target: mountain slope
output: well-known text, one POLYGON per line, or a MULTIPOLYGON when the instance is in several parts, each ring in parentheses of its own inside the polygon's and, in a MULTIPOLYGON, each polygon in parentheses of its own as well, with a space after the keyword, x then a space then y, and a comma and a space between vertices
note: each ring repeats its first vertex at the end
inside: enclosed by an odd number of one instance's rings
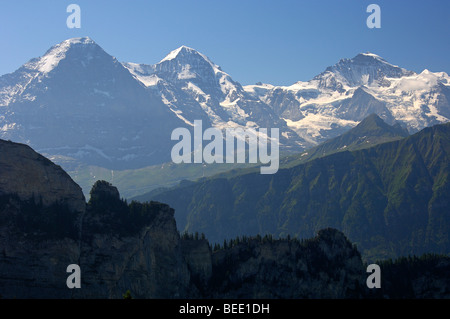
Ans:
POLYGON ((157 64, 120 63, 89 38, 74 38, 62 42, 49 49, 42 57, 33 59, 14 72, 0 77, 0 138, 26 143, 71 170, 79 164, 117 170, 142 168, 170 161, 170 153, 173 142, 170 137, 174 128, 185 127, 192 131, 193 120, 203 120, 203 127, 232 128, 280 128, 280 152, 300 152, 347 132, 373 112, 390 124, 397 121, 413 133, 425 127, 450 121, 450 77, 445 73, 425 70, 419 74, 398 67, 371 53, 360 53, 352 59, 343 59, 307 82, 299 82, 287 87, 264 84, 244 87, 202 53, 184 46, 173 51, 157 64))
POLYGON ((406 129, 403 129, 398 123, 393 126, 386 124, 377 114, 372 114, 363 120, 355 127, 343 134, 308 150, 300 155, 293 155, 281 160, 282 166, 285 167, 291 167, 297 164, 304 163, 312 159, 329 155, 333 153, 347 150, 350 151, 371 147, 378 144, 401 139, 409 135, 406 129))
POLYGON ((374 83, 385 81, 385 78, 399 78, 405 76, 411 76, 415 72, 409 71, 389 63, 378 55, 371 53, 360 53, 352 59, 342 59, 336 64, 327 68, 326 70, 314 78, 313 81, 318 81, 321 88, 327 88, 334 89, 341 88, 345 86, 354 87, 358 87, 364 85, 370 85, 374 83))
POLYGON ((89 191, 97 180, 104 180, 113 183, 120 191, 123 197, 129 199, 163 187, 172 187, 184 180, 196 180, 203 177, 213 176, 220 173, 224 173, 237 168, 249 167, 257 164, 210 164, 206 165, 198 164, 177 164, 170 162, 136 169, 124 170, 112 170, 96 166, 77 165, 68 172, 76 182, 81 186, 87 198, 89 195, 89 191))
MULTIPOLYGON (((382 287, 374 291, 366 287, 367 272, 359 251, 342 232, 329 228, 320 230, 313 238, 301 241, 289 238, 275 240, 270 236, 241 237, 212 248, 207 240, 193 235, 180 235, 176 228, 173 210, 167 205, 155 202, 142 204, 134 202, 128 204, 121 199, 117 188, 104 181, 97 182, 92 189, 90 202, 86 205, 79 188, 60 168, 25 145, 0 141, 1 154, 0 165, 0 297, 7 299, 35 298, 40 299, 94 299, 103 298, 120 299, 128 289, 134 298, 235 298, 285 298, 448 298, 450 259, 446 256, 427 255, 382 262, 382 287), (81 289, 67 289, 66 282, 69 276, 66 267, 75 263, 81 267, 81 289), (80 211, 71 202, 81 203, 85 207, 80 211)), ((426 143, 429 136, 422 136, 426 143)))
MULTIPOLYGON (((323 157, 337 152, 348 151, 352 151, 371 147, 378 144, 401 139, 409 135, 407 131, 401 127, 398 123, 393 126, 387 124, 379 117, 374 113, 362 121, 355 127, 343 134, 327 141, 300 154, 290 155, 280 159, 280 168, 290 168, 316 158, 323 157)), ((207 165, 203 167, 204 174, 199 174, 200 167, 197 167, 197 173, 194 171, 192 175, 186 175, 182 178, 178 178, 178 182, 186 179, 191 180, 195 180, 205 176, 229 178, 258 171, 258 166, 244 165, 228 165, 228 170, 226 167, 207 165)), ((163 191, 161 188, 168 188, 177 184, 176 178, 171 183, 159 184, 147 193, 133 197, 133 199, 140 201, 145 201, 152 198, 156 193, 163 191)), ((174 164, 166 164, 162 167, 158 167, 158 172, 152 168, 152 173, 157 178, 160 172, 170 178, 183 176, 175 171, 174 164)), ((111 181, 111 171, 102 171, 98 169, 92 169, 96 177, 101 176, 107 180, 111 181)), ((114 180, 125 189, 127 188, 119 179, 114 180)), ((177 168, 183 171, 187 171, 186 165, 177 168)), ((122 180, 127 179, 124 175, 120 175, 122 180)), ((127 176, 132 172, 124 172, 127 176)), ((150 173, 150 168, 145 170, 150 173)), ((92 179, 91 184, 95 183, 92 179)), ((137 176, 132 178, 136 180, 137 176)))
POLYGON ((165 202, 175 208, 177 221, 181 230, 204 232, 213 242, 245 234, 268 233, 276 235, 289 235, 307 237, 322 227, 334 227, 342 230, 361 250, 366 258, 371 259, 432 251, 446 253, 450 252, 450 203, 448 197, 450 186, 450 124, 431 127, 404 139, 377 145, 370 148, 352 152, 345 151, 319 158, 291 168, 281 169, 272 176, 264 176, 257 173, 251 173, 228 178, 212 178, 158 193, 152 199, 165 202))
POLYGON ((170 140, 171 128, 181 125, 180 121, 168 110, 162 102, 153 96, 113 57, 104 52, 95 42, 88 38, 75 38, 63 42, 51 48, 44 56, 32 60, 13 73, 0 77, 0 137, 6 139, 29 144, 42 153, 76 158, 82 162, 114 169, 139 167, 170 160, 170 140))
POLYGON ((0 164, 0 294, 3 299, 31 298, 42 299, 77 299, 120 298, 128 290, 137 298, 218 298, 244 296, 248 298, 281 298, 307 297, 326 298, 362 297, 364 293, 359 287, 363 287, 363 266, 360 254, 342 233, 331 229, 322 231, 313 239, 301 243, 295 240, 269 241, 256 238, 239 246, 213 251, 206 239, 182 238, 176 228, 173 209, 162 203, 128 204, 122 200, 116 188, 104 181, 97 182, 92 189, 89 204, 85 202, 80 189, 62 169, 27 146, 0 140, 1 157, 0 164), (68 289, 66 284, 68 276, 67 267, 73 264, 79 265, 82 272, 81 289, 68 289), (327 270, 304 266, 321 262, 331 266, 327 270), (257 280, 271 273, 278 284, 257 280), (243 258, 235 252, 246 250, 249 258, 243 258), (241 280, 245 286, 239 289, 233 283, 241 280), (294 270, 291 272, 278 272, 279 267, 294 270))
POLYGON ((30 201, 43 206, 49 206, 64 203, 72 212, 83 212, 85 209, 85 199, 81 189, 61 167, 55 165, 46 158, 36 152, 26 145, 0 140, 0 197, 5 197, 12 195, 23 201, 30 201))
POLYGON ((374 112, 391 125, 396 121, 407 127, 409 131, 414 132, 429 126, 449 121, 450 104, 449 103, 450 77, 444 72, 431 72, 425 69, 420 75, 391 64, 382 58, 372 53, 360 53, 352 59, 343 59, 336 64, 331 66, 308 82, 298 82, 290 86, 276 86, 265 84, 251 85, 243 87, 247 92, 260 99, 272 107, 276 114, 285 120, 289 126, 299 135, 312 143, 317 144, 341 134, 374 112))
POLYGON ((194 120, 204 120, 204 127, 213 126, 222 129, 229 127, 256 128, 280 128, 281 149, 287 149, 305 147, 310 145, 287 127, 286 123, 277 116, 270 107, 259 99, 247 93, 239 83, 235 81, 217 65, 213 63, 210 59, 201 53, 189 47, 183 46, 173 51, 158 63, 154 65, 142 65, 130 63, 124 63, 130 72, 148 88, 157 92, 168 108, 188 125, 193 125, 194 120))

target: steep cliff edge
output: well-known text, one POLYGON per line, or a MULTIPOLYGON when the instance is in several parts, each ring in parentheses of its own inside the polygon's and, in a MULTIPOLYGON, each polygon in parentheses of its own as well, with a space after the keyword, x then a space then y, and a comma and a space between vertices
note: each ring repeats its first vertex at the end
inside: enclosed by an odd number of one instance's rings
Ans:
POLYGON ((0 140, 0 195, 16 194, 23 202, 32 199, 36 201, 41 200, 44 206, 48 206, 57 203, 65 202, 71 211, 83 212, 85 208, 85 198, 79 185, 76 184, 64 170, 43 156, 37 153, 27 145, 0 140))
POLYGON ((230 298, 280 298, 284 299, 313 298, 361 298, 368 289, 364 285, 366 276, 360 254, 357 250, 340 231, 333 229, 324 229, 318 233, 316 237, 304 241, 290 240, 286 239, 274 240, 270 237, 262 238, 252 238, 236 244, 231 248, 220 250, 213 254, 213 272, 208 288, 211 295, 217 298, 223 297, 230 298))
POLYGON ((26 145, 0 140, 0 295, 6 298, 69 298, 72 292, 67 289, 65 282, 67 277, 66 267, 78 261, 79 253, 77 238, 79 218, 86 208, 85 199, 81 189, 69 176, 64 170, 36 152, 26 145))
POLYGON ((97 182, 91 192, 91 199, 87 206, 87 212, 83 219, 83 228, 81 241, 80 266, 83 271, 83 289, 77 289, 73 295, 78 298, 121 298, 125 291, 130 290, 134 298, 182 298, 190 295, 190 274, 186 263, 183 257, 181 241, 176 226, 173 210, 167 205, 155 202, 142 204, 133 202, 130 206, 120 199, 117 189, 106 182, 97 182))
POLYGON ((179 236, 174 217, 174 210, 165 204, 154 202, 147 203, 127 202, 121 199, 117 188, 106 182, 98 181, 92 189, 90 201, 86 204, 79 188, 60 168, 23 145, 0 141, 0 191, 0 298, 121 298, 128 289, 134 298, 361 298, 369 297, 380 298, 421 298, 425 297, 441 298, 450 296, 450 281, 447 275, 450 270, 450 257, 434 256, 397 262, 385 262, 382 268, 382 290, 374 292, 365 287, 366 268, 357 249, 340 231, 330 228, 319 231, 314 238, 300 241, 295 239, 273 239, 269 236, 236 239, 213 249, 206 239, 195 236, 179 236), (69 289, 65 283, 69 275, 66 271, 69 264, 78 264, 81 270, 81 289, 69 289))

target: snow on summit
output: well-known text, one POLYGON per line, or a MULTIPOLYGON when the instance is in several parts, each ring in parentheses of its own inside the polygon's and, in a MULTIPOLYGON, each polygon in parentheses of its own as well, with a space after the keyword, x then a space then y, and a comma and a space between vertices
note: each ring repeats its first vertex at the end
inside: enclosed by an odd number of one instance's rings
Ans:
POLYGON ((186 57, 191 56, 195 56, 195 55, 199 56, 211 64, 214 65, 210 60, 210 59, 203 54, 192 48, 182 45, 182 46, 172 51, 164 58, 158 63, 160 63, 178 58, 186 57))
POLYGON ((370 52, 367 52, 363 53, 359 53, 366 56, 370 56, 378 59, 383 59, 378 55, 370 52))
POLYGON ((181 51, 186 51, 192 53, 196 52, 197 51, 193 49, 183 45, 176 49, 170 52, 166 57, 162 59, 159 63, 161 63, 165 61, 169 61, 175 59, 181 51))
POLYGON ((419 74, 391 64, 377 54, 367 52, 358 54, 353 59, 342 59, 337 63, 307 82, 298 82, 291 86, 276 86, 272 88, 259 86, 245 86, 246 91, 261 99, 273 107, 291 128, 306 139, 318 143, 322 142, 327 135, 342 128, 354 126, 366 116, 375 113, 391 124, 397 120, 413 132, 428 126, 449 121, 450 107, 448 102, 450 95, 449 83, 450 79, 444 71, 435 73, 425 70, 419 74), (323 120, 327 125, 319 125, 323 120))
POLYGON ((97 46, 95 42, 91 38, 87 37, 81 37, 77 38, 72 38, 64 41, 50 48, 42 57, 35 59, 31 60, 29 63, 25 64, 25 67, 36 70, 43 73, 49 73, 58 65, 61 60, 65 58, 68 51, 75 46, 84 46, 93 45, 97 46))
POLYGON ((343 133, 371 114, 376 113, 390 125, 398 121, 412 132, 422 128, 450 120, 450 77, 444 72, 432 72, 425 70, 419 74, 391 64, 377 54, 368 52, 340 60, 309 81, 300 81, 286 87, 260 83, 243 87, 204 54, 184 45, 172 51, 156 64, 120 63, 88 37, 68 39, 50 48, 43 56, 31 60, 13 73, 2 76, 0 83, 0 107, 0 129, 0 138, 9 138, 28 143, 39 149, 54 149, 59 155, 78 154, 91 164, 125 168, 135 167, 168 159, 165 139, 175 127, 191 127, 195 120, 202 120, 205 127, 280 128, 280 147, 288 151, 300 151, 343 133), (111 158, 111 162, 92 149, 81 149, 79 145, 92 145, 111 158), (125 160, 129 146, 133 148, 136 158, 125 160), (63 145, 71 145, 72 150, 63 154, 57 149, 63 145), (142 141, 144 136, 158 136, 158 140, 146 139, 145 143, 152 143, 151 149, 142 141), (80 126, 85 133, 83 143, 79 141, 80 126), (118 140, 123 144, 120 151, 116 146, 118 140))

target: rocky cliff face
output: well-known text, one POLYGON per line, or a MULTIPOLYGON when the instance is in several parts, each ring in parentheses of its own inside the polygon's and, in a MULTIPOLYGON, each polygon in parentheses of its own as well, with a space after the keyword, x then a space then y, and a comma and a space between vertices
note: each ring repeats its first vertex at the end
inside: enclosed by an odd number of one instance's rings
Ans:
POLYGON ((106 182, 97 182, 91 192, 91 200, 82 207, 81 192, 62 170, 27 147, 2 141, 0 145, 2 186, 0 196, 0 296, 6 298, 121 298, 128 289, 135 298, 322 298, 400 297, 407 291, 407 297, 447 297, 450 285, 445 276, 450 270, 449 257, 439 257, 405 263, 391 263, 383 266, 388 282, 383 282, 384 291, 371 293, 365 285, 366 271, 358 251, 341 232, 334 229, 321 230, 314 238, 302 241, 287 239, 274 240, 270 237, 242 238, 212 250, 207 240, 186 236, 180 237, 176 227, 173 210, 167 205, 154 202, 129 204, 121 200, 117 189, 106 182), (81 289, 69 289, 65 283, 70 274, 65 271, 70 264, 78 264, 81 269, 81 289))
POLYGON ((62 237, 43 237, 43 230, 23 231, 15 221, 8 217, 20 214, 21 205, 15 207, 9 203, 0 206, 1 217, 0 238, 0 295, 6 298, 121 298, 128 289, 135 298, 312 298, 334 298, 361 297, 360 285, 364 284, 364 271, 360 255, 343 234, 335 230, 322 231, 315 239, 302 243, 296 240, 270 240, 255 238, 213 251, 206 239, 181 238, 176 228, 173 209, 166 205, 157 203, 123 205, 134 219, 139 218, 133 211, 145 211, 148 216, 136 232, 118 232, 115 227, 130 229, 129 222, 121 217, 121 202, 115 188, 101 185, 94 188, 86 212, 78 214, 75 223, 80 226, 78 234, 72 238, 62 237), (66 269, 69 264, 78 264, 81 269, 81 289, 70 289, 66 287, 66 269), (108 203, 95 203, 108 198, 108 203), (107 210, 98 211, 99 206, 107 210))
MULTIPOLYGON (((121 210, 117 208, 121 202, 116 187, 96 184, 93 189, 87 212, 83 219, 80 246, 80 257, 79 264, 83 272, 83 289, 77 289, 73 295, 78 298, 121 298, 125 291, 130 290, 134 298, 182 298, 190 295, 190 274, 187 263, 183 257, 182 246, 174 218, 174 211, 168 205, 156 203, 145 205, 136 204, 140 210, 147 208, 147 214, 151 217, 138 226, 136 231, 126 225, 130 222, 125 219, 121 219, 121 210), (95 209, 96 201, 103 202, 108 199, 106 211, 95 209), (122 233, 114 227, 132 229, 127 233, 122 233), (120 224, 115 225, 110 222, 120 220, 120 224)), ((133 214, 131 210, 125 209, 126 214, 133 214)), ((139 219, 137 215, 132 219, 139 219)))
POLYGON ((64 170, 46 158, 37 153, 28 146, 20 144, 0 140, 0 195, 16 194, 22 200, 26 201, 34 198, 36 201, 42 200, 43 205, 48 206, 55 203, 64 202, 72 211, 83 212, 85 208, 85 198, 80 187, 76 184, 64 170))
POLYGON ((229 249, 221 250, 213 254, 213 272, 209 285, 210 294, 216 297, 237 298, 280 298, 284 299, 311 298, 357 298, 362 296, 363 286, 365 282, 364 269, 359 253, 342 233, 334 229, 327 229, 319 232, 315 238, 302 242, 291 240, 251 239, 247 242, 240 243, 229 249))

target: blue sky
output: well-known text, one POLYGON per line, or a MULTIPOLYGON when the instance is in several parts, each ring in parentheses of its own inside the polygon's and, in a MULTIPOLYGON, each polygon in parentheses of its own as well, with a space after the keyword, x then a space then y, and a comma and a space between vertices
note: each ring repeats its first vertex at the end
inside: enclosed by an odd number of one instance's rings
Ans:
POLYGON ((120 61, 152 64, 158 62, 172 50, 182 45, 193 47, 208 56, 225 71, 242 84, 252 84, 258 81, 286 86, 300 80, 308 80, 342 58, 350 58, 361 52, 371 51, 395 64, 420 73, 425 67, 432 71, 443 71, 450 73, 450 1, 446 0, 417 1, 413 0, 368 1, 362 0, 315 0, 311 1, 289 0, 268 1, 264 0, 163 0, 159 1, 79 0, 66 1, 62 0, 6 0, 0 2, 0 36, 2 44, 0 52, 0 74, 11 73, 31 58, 43 55, 50 46, 72 37, 89 36, 120 61), (71 2, 81 6, 81 29, 68 29, 66 25, 66 8, 71 2), (381 29, 369 29, 366 25, 366 8, 371 2, 381 6, 381 29))

